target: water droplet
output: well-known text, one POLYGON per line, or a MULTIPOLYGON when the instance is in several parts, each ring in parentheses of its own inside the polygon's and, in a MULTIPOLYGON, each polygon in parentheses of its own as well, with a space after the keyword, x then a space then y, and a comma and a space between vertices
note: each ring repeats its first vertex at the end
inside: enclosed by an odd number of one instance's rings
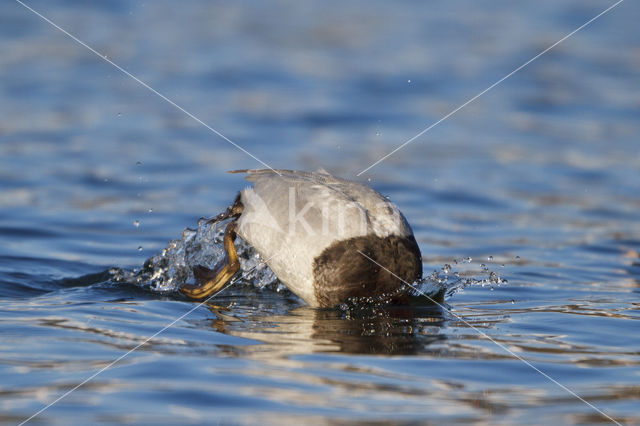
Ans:
POLYGON ((488 256, 488 261, 493 261, 494 257, 493 259, 493 256, 488 256))
POLYGON ((515 256, 515 259, 520 259, 520 256, 515 256))
POLYGON ((138 248, 138 251, 142 251, 143 249, 142 245, 141 247, 140 245, 138 248))
POLYGON ((376 136, 380 136, 381 134, 378 130, 376 133, 376 136))
POLYGON ((409 85, 410 83, 411 85, 411 80, 410 79, 407 81, 409 85))
POLYGON ((371 178, 368 178, 367 181, 370 182, 371 182, 371 178))
POLYGON ((151 209, 150 207, 148 210, 148 213, 152 213, 153 211, 152 207, 151 209))
POLYGON ((512 304, 515 304, 515 300, 513 298, 511 301, 512 304))
POLYGON ((471 257, 467 257, 463 259, 463 263, 470 263, 472 262, 472 258, 471 257))
POLYGON ((133 224, 136 228, 139 227, 140 223, 139 220, 134 220, 133 224))
POLYGON ((136 164, 136 166, 138 166, 142 165, 142 162, 141 161, 137 161, 136 164))
POLYGON ((104 182, 108 182, 110 180, 108 178, 104 178, 104 182))

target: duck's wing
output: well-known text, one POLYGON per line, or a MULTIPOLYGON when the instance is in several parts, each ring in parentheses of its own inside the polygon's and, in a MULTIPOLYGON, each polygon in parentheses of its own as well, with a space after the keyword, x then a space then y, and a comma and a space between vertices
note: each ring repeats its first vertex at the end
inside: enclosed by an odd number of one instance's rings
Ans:
POLYGON ((363 220, 367 227, 373 226, 377 234, 389 234, 406 235, 412 232, 404 217, 393 203, 373 189, 365 185, 336 177, 325 171, 317 172, 311 172, 281 169, 248 169, 235 171, 231 173, 247 173, 246 180, 254 183, 254 192, 264 200, 272 211, 283 210, 279 213, 289 217, 289 201, 294 193, 299 208, 307 203, 313 204, 311 209, 321 211, 323 217, 327 214, 345 219, 347 223, 355 223, 357 215, 359 223, 363 220))
POLYGON ((310 172, 294 170, 280 169, 249 169, 229 171, 229 173, 247 173, 246 180, 258 184, 275 179, 279 179, 280 184, 286 186, 292 186, 319 185, 325 187, 325 191, 334 191, 338 193, 332 195, 333 197, 344 198, 348 201, 360 203, 364 208, 368 209, 370 205, 377 204, 388 201, 376 191, 366 185, 333 176, 328 172, 322 168, 315 172, 310 172))
MULTIPOLYGON (((310 214, 316 213, 320 215, 322 210, 326 214, 336 215, 335 209, 348 204, 366 216, 367 209, 344 190, 344 182, 348 182, 326 173, 319 173, 280 169, 276 170, 268 169, 260 169, 258 170, 251 170, 233 171, 247 173, 246 180, 253 183, 253 193, 259 196, 269 209, 277 215, 288 218, 290 214, 289 210, 291 201, 295 202, 294 210, 303 209, 306 204, 311 205, 306 210, 311 210, 310 214), (326 210, 329 205, 330 211, 326 210)), ((349 212, 346 214, 352 214, 357 212, 349 212)), ((312 226, 319 226, 319 224, 312 224, 312 226)), ((350 182, 350 184, 361 185, 350 182)))
POLYGON ((284 179, 289 182, 295 181, 299 181, 323 183, 336 183, 344 180, 333 176, 323 168, 319 168, 317 172, 311 172, 283 169, 244 169, 228 171, 228 173, 247 173, 246 180, 252 182, 256 182, 262 179, 275 177, 284 179))

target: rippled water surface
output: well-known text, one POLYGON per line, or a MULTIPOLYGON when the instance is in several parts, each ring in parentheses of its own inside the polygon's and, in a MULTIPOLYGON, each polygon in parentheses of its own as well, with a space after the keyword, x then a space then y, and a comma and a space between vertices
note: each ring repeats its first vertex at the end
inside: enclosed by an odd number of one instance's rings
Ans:
POLYGON ((423 254, 425 277, 434 271, 451 281, 456 273, 477 282, 448 297, 444 306, 312 309, 276 285, 256 286, 264 277, 236 283, 205 306, 122 279, 204 217, 223 212, 246 182, 224 171, 263 166, 16 2, 3 2, 0 17, 0 422, 16 425, 63 396, 29 422, 47 424, 335 423, 365 422, 474 423, 640 423, 640 42, 638 2, 626 1, 361 176, 359 172, 612 4, 605 1, 540 1, 525 5, 506 1, 298 2, 82 2, 37 0, 29 5, 272 167, 313 170, 321 166, 339 176, 368 183, 397 204, 411 223, 423 254), (505 285, 482 285, 490 271, 509 282, 505 285))

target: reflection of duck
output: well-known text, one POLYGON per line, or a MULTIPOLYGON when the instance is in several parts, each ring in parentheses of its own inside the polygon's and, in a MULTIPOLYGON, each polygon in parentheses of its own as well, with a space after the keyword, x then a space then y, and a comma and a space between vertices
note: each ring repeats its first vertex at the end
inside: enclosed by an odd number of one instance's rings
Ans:
POLYGON ((291 309, 282 309, 281 305, 272 304, 273 309, 267 312, 234 308, 232 312, 225 312, 228 308, 208 305, 215 317, 211 324, 218 332, 259 342, 264 345, 250 345, 242 349, 244 356, 278 362, 294 354, 335 353, 402 355, 425 353, 425 349, 429 344, 441 342, 447 338, 442 329, 445 323, 444 312, 439 306, 366 306, 349 309, 346 313, 337 309, 312 309, 306 306, 302 306, 291 309), (247 322, 254 324, 248 328, 247 322), (239 315, 240 320, 233 315, 239 315))
POLYGON ((203 299, 219 291, 240 268, 234 244, 236 234, 256 249, 281 282, 311 306, 329 307, 343 302, 350 297, 371 297, 387 295, 395 300, 403 296, 399 292, 403 281, 411 283, 422 276, 421 254, 409 224, 395 205, 373 189, 361 184, 334 177, 323 171, 313 173, 284 170, 241 170, 255 186, 240 192, 233 205, 212 221, 234 218, 226 227, 224 242, 226 259, 212 270, 199 266, 194 269, 194 274, 201 285, 184 285, 180 290, 187 296, 196 299, 203 299))

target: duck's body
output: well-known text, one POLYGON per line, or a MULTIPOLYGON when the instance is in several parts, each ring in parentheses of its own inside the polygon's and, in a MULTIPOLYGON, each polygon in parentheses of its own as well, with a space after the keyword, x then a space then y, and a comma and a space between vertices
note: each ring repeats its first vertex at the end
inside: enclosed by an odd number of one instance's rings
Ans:
POLYGON ((311 306, 328 307, 341 303, 350 297, 393 295, 402 285, 402 280, 411 283, 422 276, 422 265, 420 251, 409 225, 396 206, 373 189, 361 184, 334 177, 323 171, 314 173, 284 170, 246 170, 247 179, 255 185, 240 192, 239 198, 230 210, 237 219, 234 230, 243 239, 255 248, 282 283, 311 306))

